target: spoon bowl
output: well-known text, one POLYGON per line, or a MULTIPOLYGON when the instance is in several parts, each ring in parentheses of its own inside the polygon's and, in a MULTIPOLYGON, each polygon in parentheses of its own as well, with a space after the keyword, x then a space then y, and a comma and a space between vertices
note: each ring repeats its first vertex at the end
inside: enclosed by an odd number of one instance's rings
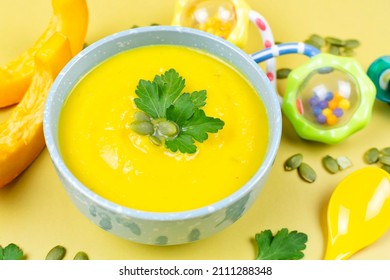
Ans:
POLYGON ((337 260, 346 259, 358 251, 378 240, 388 229, 390 225, 390 174, 378 167, 367 167, 356 171, 347 176, 335 189, 329 201, 327 214, 328 236, 327 244, 324 259, 329 260, 337 260))

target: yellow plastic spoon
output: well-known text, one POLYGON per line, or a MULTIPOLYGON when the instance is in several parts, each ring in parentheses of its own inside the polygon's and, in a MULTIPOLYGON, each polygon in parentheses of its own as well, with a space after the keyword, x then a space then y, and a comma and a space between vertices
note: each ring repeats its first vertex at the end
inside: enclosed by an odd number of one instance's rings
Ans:
POLYGON ((381 237, 390 228, 390 174, 378 167, 367 167, 356 171, 347 176, 335 189, 329 201, 327 216, 328 230, 328 237, 326 250, 324 260, 336 260, 347 259, 353 254, 365 247, 371 244, 381 237))

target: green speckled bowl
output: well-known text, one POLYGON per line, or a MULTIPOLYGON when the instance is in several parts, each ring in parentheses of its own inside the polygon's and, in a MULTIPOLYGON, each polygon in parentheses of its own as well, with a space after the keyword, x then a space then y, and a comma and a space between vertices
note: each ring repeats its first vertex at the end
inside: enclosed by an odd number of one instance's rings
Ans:
POLYGON ((140 243, 160 245, 169 245, 186 243, 202 239, 222 230, 236 221, 244 214, 253 203, 259 194, 270 170, 279 146, 281 133, 281 116, 280 107, 274 90, 266 76, 254 61, 244 52, 232 44, 211 34, 192 29, 167 26, 138 28, 111 35, 87 47, 69 62, 60 73, 52 86, 46 105, 44 115, 44 130, 47 147, 58 174, 70 198, 80 211, 90 220, 103 229, 125 239, 140 243), (206 207, 188 211, 173 213, 158 213, 141 211, 124 207, 116 204, 101 197, 82 184, 69 170, 62 159, 58 142, 58 123, 61 110, 65 100, 77 82, 94 67, 115 54, 129 49, 153 44, 166 44, 181 45, 204 50, 231 63, 252 83, 266 107, 270 130, 267 150, 264 162, 253 177, 237 191, 224 199, 206 207))

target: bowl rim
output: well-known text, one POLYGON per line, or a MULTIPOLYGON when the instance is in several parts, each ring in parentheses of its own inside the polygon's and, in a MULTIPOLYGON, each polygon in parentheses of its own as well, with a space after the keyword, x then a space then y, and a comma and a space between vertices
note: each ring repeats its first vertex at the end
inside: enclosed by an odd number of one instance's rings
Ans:
MULTIPOLYGON (((186 27, 166 26, 148 26, 126 30, 112 34, 100 39, 88 46, 70 60, 60 72, 54 81, 48 95, 44 110, 43 128, 47 148, 52 161, 57 170, 77 192, 91 200, 97 205, 113 213, 118 213, 135 219, 161 221, 172 221, 192 219, 211 214, 227 207, 248 194, 256 183, 258 181, 269 172, 276 156, 280 143, 282 127, 282 119, 280 105, 275 91, 268 78, 254 60, 249 55, 239 48, 231 43, 221 38, 206 32, 186 27), (55 97, 55 93, 61 85, 68 72, 71 72, 81 59, 102 46, 114 40, 144 32, 182 32, 206 38, 208 40, 213 40, 215 43, 228 48, 240 55, 245 62, 252 66, 259 76, 261 76, 267 90, 272 93, 270 102, 272 105, 274 114, 273 119, 275 121, 273 130, 274 132, 269 143, 264 157, 263 162, 254 175, 244 185, 228 196, 212 204, 204 206, 199 208, 175 212, 159 212, 139 210, 117 204, 95 193, 82 183, 76 177, 68 168, 63 160, 55 140, 58 136, 54 136, 52 114, 54 111, 52 107, 55 97)), ((268 112, 269 108, 266 108, 267 111, 268 123, 271 116, 268 112)), ((65 94, 65 99, 69 95, 70 91, 65 94)), ((106 57, 103 61, 107 60, 110 57, 106 57)), ((58 117, 55 124, 58 125, 58 117)), ((83 78, 80 76, 78 82, 83 78)))

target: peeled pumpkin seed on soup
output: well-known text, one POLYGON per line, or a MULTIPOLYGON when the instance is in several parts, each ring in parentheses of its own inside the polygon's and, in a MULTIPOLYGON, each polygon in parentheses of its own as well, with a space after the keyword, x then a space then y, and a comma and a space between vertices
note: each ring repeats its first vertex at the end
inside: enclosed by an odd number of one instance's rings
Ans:
POLYGON ((150 135, 154 133, 154 128, 153 124, 149 121, 136 121, 130 124, 130 128, 137 133, 141 135, 150 135))

